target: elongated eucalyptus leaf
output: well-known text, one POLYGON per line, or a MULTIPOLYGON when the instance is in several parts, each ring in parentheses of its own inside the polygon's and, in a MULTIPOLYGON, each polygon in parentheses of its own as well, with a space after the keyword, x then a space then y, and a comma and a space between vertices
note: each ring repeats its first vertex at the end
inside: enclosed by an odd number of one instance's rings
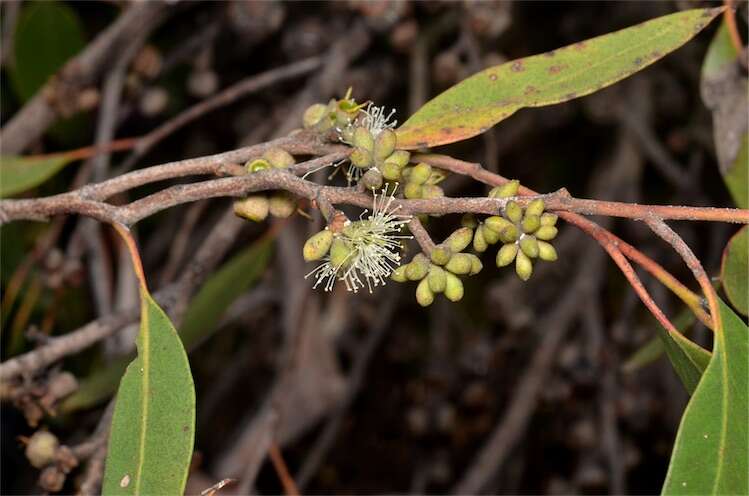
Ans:
POLYGON ((120 383, 112 422, 102 494, 145 495, 183 495, 193 449, 195 422, 195 391, 188 360, 181 341, 169 319, 146 291, 141 290, 142 305, 140 333, 137 342, 139 355, 128 367, 120 383))
POLYGON ((625 78, 646 67, 687 42, 723 10, 718 8, 689 10, 665 16, 622 30, 594 38, 539 55, 515 60, 480 72, 450 88, 427 103, 405 122, 397 131, 399 148, 409 149, 446 144, 466 139, 481 133, 523 107, 539 107, 563 102, 592 93, 625 78))
POLYGON ((740 312, 746 316, 749 311, 749 291, 747 287, 747 280, 749 276, 749 227, 744 226, 730 239, 723 253, 721 268, 721 280, 727 296, 735 308, 740 312))
POLYGON ((71 162, 71 158, 62 156, 42 158, 13 156, 1 156, 0 161, 0 197, 5 197, 17 194, 37 186, 50 178, 71 162))
POLYGON ((749 329, 728 306, 720 301, 721 328, 716 331, 713 356, 686 408, 675 441, 670 464, 662 492, 666 495, 738 495, 749 494, 749 378, 749 329))

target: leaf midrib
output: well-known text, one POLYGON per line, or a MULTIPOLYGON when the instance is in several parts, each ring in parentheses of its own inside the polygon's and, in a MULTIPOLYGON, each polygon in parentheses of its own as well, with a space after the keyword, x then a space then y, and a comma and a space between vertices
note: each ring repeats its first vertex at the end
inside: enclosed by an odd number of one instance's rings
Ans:
POLYGON ((148 295, 141 295, 142 303, 142 327, 141 331, 143 378, 143 387, 141 388, 142 414, 140 420, 141 427, 140 431, 138 464, 136 468, 136 478, 134 490, 135 495, 140 494, 142 481, 142 474, 145 463, 145 454, 146 434, 149 404, 148 397, 148 391, 150 388, 150 329, 148 305, 147 299, 148 295))

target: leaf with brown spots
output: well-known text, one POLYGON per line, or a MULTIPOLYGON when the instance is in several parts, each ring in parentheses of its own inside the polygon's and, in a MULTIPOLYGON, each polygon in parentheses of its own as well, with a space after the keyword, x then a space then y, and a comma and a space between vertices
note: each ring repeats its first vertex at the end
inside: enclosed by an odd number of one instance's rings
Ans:
POLYGON ((446 144, 466 139, 482 133, 521 108, 552 105, 590 94, 637 72, 686 43, 722 12, 723 8, 689 10, 657 18, 635 26, 542 54, 516 60, 484 70, 459 83, 428 102, 405 122, 397 131, 399 148, 408 149, 446 144))

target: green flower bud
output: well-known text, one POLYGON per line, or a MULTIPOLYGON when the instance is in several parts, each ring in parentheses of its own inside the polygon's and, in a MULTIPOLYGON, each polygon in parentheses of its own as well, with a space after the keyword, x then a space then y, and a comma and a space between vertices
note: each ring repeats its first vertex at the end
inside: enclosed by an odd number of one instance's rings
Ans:
POLYGON ((345 126, 337 130, 340 137, 341 141, 348 143, 353 143, 354 137, 354 128, 351 126, 345 126))
POLYGON ((517 274, 521 280, 526 281, 531 277, 533 271, 532 262, 522 251, 517 251, 515 268, 517 274))
POLYGON ((469 275, 474 275, 478 273, 483 269, 483 265, 479 257, 473 254, 467 254, 471 262, 471 267, 469 275))
POLYGON ((508 265, 513 262, 518 252, 518 245, 514 243, 509 243, 503 245, 498 252, 496 258, 496 265, 499 267, 503 267, 508 265))
POLYGON ((482 233, 483 237, 487 244, 491 245, 496 243, 500 240, 500 236, 498 232, 490 228, 486 223, 481 225, 482 233))
POLYGON ((484 220, 484 224, 490 229, 497 233, 501 233, 504 229, 513 225, 511 222, 504 218, 499 216, 490 216, 484 220))
POLYGON ((355 127, 353 134, 353 145, 357 147, 362 148, 370 152, 374 151, 374 139, 372 135, 368 129, 364 127, 355 127))
POLYGON ((540 240, 548 241, 554 239, 557 235, 558 231, 556 227, 552 226, 542 226, 535 232, 535 236, 540 240))
POLYGON ((381 169, 383 178, 389 181, 399 181, 401 178, 401 167, 396 163, 387 161, 380 167, 381 169))
POLYGON ((553 226, 556 224, 558 217, 556 214, 550 213, 543 213, 540 218, 540 222, 541 226, 553 226))
POLYGON ((472 246, 475 251, 482 253, 488 249, 488 243, 484 237, 483 230, 483 224, 475 229, 472 246))
POLYGON ((423 254, 419 253, 414 257, 410 263, 406 265, 405 275, 409 280, 414 281, 423 279, 427 275, 430 265, 429 261, 423 254))
POLYGON ((519 223, 523 217, 523 213, 522 209, 519 204, 514 201, 510 201, 506 204, 504 214, 506 218, 515 223, 519 223))
POLYGON ((329 113, 328 107, 325 104, 317 103, 312 105, 306 109, 303 115, 303 124, 304 128, 310 128, 314 126, 319 123, 322 119, 327 117, 329 113))
POLYGON ((286 168, 291 166, 295 164, 295 159, 290 153, 283 149, 279 148, 273 148, 266 151, 262 156, 275 168, 286 168))
POLYGON ((488 196, 491 198, 506 198, 516 196, 518 192, 520 184, 518 180, 514 180, 496 187, 491 190, 488 196))
POLYGON ((479 225, 477 220, 474 214, 470 213, 467 213, 462 216, 461 221, 461 227, 467 227, 472 229, 476 229, 479 225))
POLYGON ((336 237, 332 242, 330 249, 330 264, 337 269, 345 267, 350 263, 352 257, 353 249, 348 243, 339 237, 336 237))
POLYGON ((424 163, 419 163, 412 170, 408 179, 410 182, 421 185, 426 183, 432 171, 431 165, 424 163))
POLYGON ((444 197, 444 192, 442 188, 438 186, 429 184, 425 184, 421 186, 422 190, 421 197, 425 199, 433 199, 440 198, 444 197))
POLYGON ((410 199, 417 199, 421 198, 423 189, 422 185, 410 182, 408 182, 404 189, 404 194, 405 198, 410 199))
POLYGON ((539 246, 537 241, 534 236, 524 236, 520 239, 519 244, 520 248, 524 254, 531 258, 536 258, 539 254, 539 246))
POLYGON ((294 197, 287 192, 276 192, 270 196, 269 203, 269 213, 273 216, 279 218, 288 218, 296 211, 296 201, 294 197))
POLYGON ((391 279, 396 282, 402 283, 408 280, 406 273, 407 265, 401 265, 394 270, 391 275, 391 279))
POLYGON ((432 304, 434 300, 434 294, 430 288, 428 280, 427 278, 421 280, 417 287, 416 292, 416 300, 422 307, 426 307, 432 304))
POLYGON ((383 181, 383 175, 378 169, 373 167, 368 170, 363 176, 361 180, 362 184, 369 190, 378 190, 382 187, 383 181))
POLYGON ((399 167, 403 168, 409 163, 410 157, 410 152, 403 150, 395 150, 390 156, 386 158, 385 162, 392 162, 396 163, 399 167))
POLYGON ((257 222, 263 221, 267 216, 269 212, 269 199, 264 195, 253 195, 243 199, 235 201, 233 206, 235 214, 243 218, 257 222))
POLYGON ((446 287, 444 293, 448 300, 455 302, 459 301, 463 298, 464 292, 464 287, 462 281, 456 276, 450 272, 446 272, 446 287))
POLYGON ((499 233, 499 238, 502 242, 507 243, 516 241, 520 238, 520 233, 518 229, 515 225, 508 226, 499 233))
POLYGON ((431 256, 431 260, 433 263, 441 266, 447 264, 453 255, 453 253, 448 246, 444 245, 437 245, 432 249, 431 256))
POLYGON ((303 249, 303 254, 304 260, 308 262, 322 259, 327 254, 331 247, 334 236, 330 230, 325 229, 310 237, 305 243, 303 249))
POLYGON ((349 158, 352 164, 359 168, 365 169, 371 167, 373 164, 372 153, 365 149, 356 147, 352 152, 349 158))
POLYGON ((449 260, 445 266, 447 270, 455 274, 462 275, 470 273, 472 266, 472 261, 469 254, 461 253, 457 253, 452 256, 449 260))
POLYGON ((540 217, 537 215, 528 215, 526 210, 526 214, 522 220, 521 225, 523 232, 528 233, 532 233, 536 231, 540 226, 540 217))
POLYGON ((408 182, 412 171, 414 167, 412 166, 405 166, 401 171, 401 177, 404 182, 408 182))
POLYGON ((383 129, 378 135, 374 144, 374 152, 375 160, 381 162, 388 158, 395 150, 396 142, 396 133, 390 129, 383 129))
POLYGON ((530 202, 526 208, 526 215, 533 215, 540 216, 543 212, 545 207, 544 203, 542 199, 538 198, 530 202))
POLYGON ((440 267, 436 265, 431 265, 430 268, 429 273, 427 277, 429 288, 433 293, 440 293, 444 292, 446 285, 446 278, 445 271, 440 267))
POLYGON ((550 243, 543 241, 538 241, 538 257, 542 260, 550 262, 556 261, 559 258, 555 249, 550 243))
POLYGON ((258 172, 259 171, 269 169, 273 166, 265 159, 260 158, 245 162, 245 169, 250 173, 258 172))
POLYGON ((47 431, 39 430, 34 433, 29 440, 25 450, 25 454, 31 465, 37 468, 42 468, 49 464, 54 460, 56 452, 59 446, 59 441, 55 435, 47 431))
POLYGON ((440 183, 446 179, 447 175, 445 171, 438 169, 433 168, 425 184, 430 184, 435 185, 440 183))
POLYGON ((471 228, 462 227, 453 232, 446 240, 445 242, 453 253, 461 252, 471 243, 473 236, 473 232, 471 228))

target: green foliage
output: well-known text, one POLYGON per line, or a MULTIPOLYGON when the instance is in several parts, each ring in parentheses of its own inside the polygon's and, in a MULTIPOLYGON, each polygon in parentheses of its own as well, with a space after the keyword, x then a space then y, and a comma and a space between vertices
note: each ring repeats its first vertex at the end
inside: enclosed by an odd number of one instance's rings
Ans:
POLYGON ((695 9, 665 16, 622 30, 539 55, 513 61, 480 72, 447 90, 423 106, 397 130, 399 148, 408 149, 445 144, 467 139, 483 132, 521 108, 544 106, 563 102, 592 93, 625 78, 646 67, 687 42, 707 25, 723 9, 695 9))
POLYGON ((128 367, 120 383, 112 422, 103 488, 103 494, 183 494, 192 455, 195 426, 195 390, 186 353, 170 320, 144 288, 141 292, 142 305, 140 333, 138 339, 138 356, 128 367))
POLYGON ((45 157, 41 158, 14 156, 1 156, 0 161, 0 199, 20 193, 39 185, 58 173, 61 169, 74 160, 65 156, 45 157))
POLYGON ((721 266, 721 280, 725 291, 730 301, 737 310, 746 316, 749 309, 749 292, 747 289, 747 279, 749 276, 749 254, 748 227, 744 226, 730 239, 724 251, 721 266))
POLYGON ((749 360, 749 329, 724 303, 720 301, 721 328, 716 331, 713 356, 683 415, 675 443, 671 461, 663 488, 664 495, 749 494, 749 457, 747 452, 749 420, 749 371, 747 367, 749 360))
POLYGON ((740 208, 749 208, 749 135, 744 135, 741 146, 737 155, 733 163, 724 174, 724 180, 735 203, 740 208))
POLYGON ((66 4, 55 1, 29 2, 24 4, 14 36, 14 52, 13 63, 10 68, 10 76, 15 92, 22 101, 27 101, 40 89, 49 78, 59 70, 66 61, 82 49, 85 44, 84 32, 79 19, 74 10, 66 4))

